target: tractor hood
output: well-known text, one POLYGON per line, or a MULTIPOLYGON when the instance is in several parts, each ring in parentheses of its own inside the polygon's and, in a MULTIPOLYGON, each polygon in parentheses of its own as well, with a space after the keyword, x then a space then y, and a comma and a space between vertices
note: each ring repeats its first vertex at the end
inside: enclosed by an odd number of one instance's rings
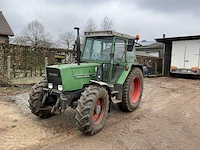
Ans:
POLYGON ((80 65, 74 64, 65 64, 55 65, 47 66, 47 68, 54 68, 63 69, 74 68, 72 69, 77 68, 81 68, 90 67, 94 67, 99 66, 99 63, 80 63, 80 65))
POLYGON ((74 64, 65 64, 57 65, 47 66, 46 70, 47 72, 47 77, 48 83, 53 83, 54 86, 53 87, 57 89, 58 84, 63 86, 63 92, 66 91, 72 91, 77 90, 83 88, 83 85, 89 83, 89 81, 96 78, 95 66, 96 67, 100 65, 99 63, 80 63, 80 65, 74 64))

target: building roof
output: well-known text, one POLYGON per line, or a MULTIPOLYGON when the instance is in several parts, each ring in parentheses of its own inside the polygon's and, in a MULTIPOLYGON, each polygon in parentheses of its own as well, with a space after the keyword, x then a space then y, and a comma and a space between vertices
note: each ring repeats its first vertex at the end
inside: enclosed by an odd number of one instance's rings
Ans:
POLYGON ((149 46, 158 42, 154 41, 141 41, 143 42, 138 42, 138 45, 141 46, 149 46))
POLYGON ((175 37, 161 38, 155 39, 156 41, 164 43, 169 42, 175 41, 190 40, 195 40, 200 39, 200 35, 194 35, 192 36, 183 36, 175 37))
POLYGON ((156 56, 155 56, 150 53, 140 51, 136 51, 136 56, 150 57, 155 57, 156 59, 156 56))
POLYGON ((0 35, 14 36, 14 34, 11 28, 5 18, 1 10, 0 12, 0 35))
POLYGON ((160 42, 154 41, 143 41, 145 42, 140 42, 136 44, 136 49, 138 50, 142 49, 140 50, 145 49, 143 50, 151 49, 155 49, 153 50, 159 49, 163 49, 164 44, 160 42))

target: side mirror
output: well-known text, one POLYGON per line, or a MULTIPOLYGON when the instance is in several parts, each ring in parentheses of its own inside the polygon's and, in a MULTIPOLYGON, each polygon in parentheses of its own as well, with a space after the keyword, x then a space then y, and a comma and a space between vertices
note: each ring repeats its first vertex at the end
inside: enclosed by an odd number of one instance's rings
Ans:
POLYGON ((129 39, 128 42, 127 51, 132 52, 133 51, 133 47, 135 42, 134 39, 129 39))
POLYGON ((114 53, 110 53, 110 57, 113 58, 114 57, 114 53))

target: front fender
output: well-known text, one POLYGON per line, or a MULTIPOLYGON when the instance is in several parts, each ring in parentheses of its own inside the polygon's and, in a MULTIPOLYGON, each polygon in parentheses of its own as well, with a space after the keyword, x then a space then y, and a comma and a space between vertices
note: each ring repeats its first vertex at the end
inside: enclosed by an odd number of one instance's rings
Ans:
POLYGON ((104 87, 108 90, 108 93, 111 99, 111 94, 114 90, 114 85, 110 85, 106 83, 101 81, 91 80, 90 81, 90 82, 104 87))
POLYGON ((97 84, 101 86, 105 86, 109 88, 110 89, 114 89, 114 86, 112 85, 110 85, 106 83, 101 81, 91 80, 89 81, 96 84, 97 84))

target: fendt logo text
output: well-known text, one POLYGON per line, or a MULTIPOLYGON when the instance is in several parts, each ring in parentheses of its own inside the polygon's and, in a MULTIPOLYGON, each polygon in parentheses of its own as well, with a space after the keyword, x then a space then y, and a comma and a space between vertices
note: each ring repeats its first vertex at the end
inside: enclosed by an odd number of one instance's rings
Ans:
POLYGON ((49 73, 50 77, 51 76, 57 77, 59 75, 55 73, 49 73))

